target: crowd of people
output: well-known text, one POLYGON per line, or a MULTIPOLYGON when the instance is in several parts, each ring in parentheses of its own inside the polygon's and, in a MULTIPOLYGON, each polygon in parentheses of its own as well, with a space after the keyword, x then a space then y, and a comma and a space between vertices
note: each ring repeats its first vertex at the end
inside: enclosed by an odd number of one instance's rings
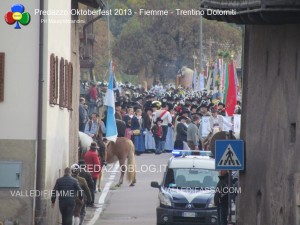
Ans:
MULTIPOLYGON (((205 134, 202 134, 202 118, 205 117, 209 118, 210 126, 210 132, 215 133, 223 130, 223 125, 233 126, 232 122, 225 119, 226 113, 226 105, 222 103, 222 95, 219 91, 209 92, 207 90, 199 91, 187 90, 183 88, 176 88, 171 85, 165 88, 159 84, 154 86, 150 91, 146 91, 142 88, 127 83, 121 85, 115 89, 115 115, 119 137, 125 137, 132 140, 135 146, 135 154, 139 155, 145 152, 154 152, 157 154, 175 149, 183 150, 199 150, 204 149, 205 134)), ((102 103, 105 95, 106 87, 102 82, 98 85, 93 82, 86 95, 81 97, 79 110, 80 116, 79 127, 81 132, 84 132, 96 140, 100 138, 105 139, 106 125, 106 115, 105 108, 102 103)), ((235 113, 240 114, 242 109, 238 100, 235 113)))

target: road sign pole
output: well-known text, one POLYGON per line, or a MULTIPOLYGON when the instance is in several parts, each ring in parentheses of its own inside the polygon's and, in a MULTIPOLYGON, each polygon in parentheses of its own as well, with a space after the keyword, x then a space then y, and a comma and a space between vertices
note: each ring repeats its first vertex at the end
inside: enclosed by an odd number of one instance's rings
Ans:
MULTIPOLYGON (((231 223, 231 194, 229 191, 228 196, 228 203, 229 211, 228 209, 229 215, 229 219, 228 223, 231 223)), ((230 188, 232 184, 231 185, 232 175, 230 170, 229 173, 228 180, 229 178, 228 182, 229 190, 230 188)))
MULTIPOLYGON (((225 170, 229 171, 228 178, 228 191, 229 192, 233 189, 231 189, 232 183, 232 171, 238 170, 243 170, 244 168, 244 144, 243 140, 233 140, 232 130, 231 132, 230 130, 227 136, 226 134, 226 140, 216 140, 215 143, 215 147, 216 151, 215 152, 215 169, 218 170, 225 170)), ((231 220, 232 218, 231 198, 232 199, 230 192, 228 195, 228 214, 229 212, 228 220, 228 224, 232 225, 233 224, 231 220)))
MULTIPOLYGON (((228 223, 231 223, 231 195, 229 191, 228 196, 228 212, 229 214, 228 223)), ((228 183, 229 190, 230 188, 232 184, 231 185, 232 177, 232 172, 233 171, 229 170, 228 183)), ((226 135, 226 139, 229 140, 227 139, 231 140, 233 135, 232 136, 232 132, 230 129, 229 134, 230 135, 226 135)))

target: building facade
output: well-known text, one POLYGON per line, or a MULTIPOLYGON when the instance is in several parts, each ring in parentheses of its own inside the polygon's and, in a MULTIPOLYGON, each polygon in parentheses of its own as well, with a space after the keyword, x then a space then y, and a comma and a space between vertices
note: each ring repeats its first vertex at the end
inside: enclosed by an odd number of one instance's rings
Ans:
MULTIPOLYGON (((77 21, 69 12, 62 15, 52 14, 44 15, 38 10, 68 11, 78 8, 78 1, 44 0, 34 0, 30 1, 20 0, 17 4, 22 4, 31 17, 29 24, 25 26, 20 24, 21 29, 15 29, 16 22, 12 25, 7 24, 4 20, 0 21, 1 32, 0 39, 0 125, 0 197, 1 201, 0 210, 0 223, 6 220, 15 221, 20 225, 41 224, 53 225, 59 223, 60 217, 57 203, 55 209, 51 209, 50 194, 57 178, 63 175, 64 168, 77 161, 78 139, 78 118, 80 67, 79 58, 79 24, 87 21, 77 21)), ((16 9, 12 9, 13 3, 9 1, 2 1, 0 9, 0 15, 4 15, 8 12, 16 9)), ((87 1, 81 0, 83 4, 99 8, 99 3, 91 0, 87 1)))

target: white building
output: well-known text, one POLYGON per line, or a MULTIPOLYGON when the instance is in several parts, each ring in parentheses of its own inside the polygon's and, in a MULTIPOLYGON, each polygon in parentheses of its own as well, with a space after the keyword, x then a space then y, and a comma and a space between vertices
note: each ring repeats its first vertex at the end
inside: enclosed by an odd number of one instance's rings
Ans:
MULTIPOLYGON (((56 12, 67 12, 78 5, 78 1, 64 0, 33 0, 29 1, 21 0, 17 4, 23 4, 26 12, 30 13, 32 21, 26 26, 20 25, 22 29, 14 29, 15 25, 8 25, 4 20, 0 20, 1 33, 0 38, 0 154, 0 224, 8 219, 15 220, 24 225, 37 224, 58 224, 59 218, 58 203, 55 209, 51 209, 50 194, 45 192, 52 190, 57 178, 63 175, 64 168, 75 162, 77 158, 77 146, 79 85, 79 47, 78 24, 69 22, 76 18, 67 13, 63 15, 51 15, 41 16, 36 10, 56 10, 56 12), (35 190, 43 190, 41 198, 37 198, 35 190)), ((0 15, 5 15, 15 2, 5 0, 1 2, 0 15)), ((86 1, 80 0, 84 5, 97 6, 97 2, 92 0, 86 1)))

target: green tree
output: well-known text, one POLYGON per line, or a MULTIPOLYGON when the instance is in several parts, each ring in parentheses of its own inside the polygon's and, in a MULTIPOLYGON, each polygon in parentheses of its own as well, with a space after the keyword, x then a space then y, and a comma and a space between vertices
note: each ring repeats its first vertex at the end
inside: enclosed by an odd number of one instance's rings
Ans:
MULTIPOLYGON (((114 16, 110 16, 110 26, 113 37, 112 40, 112 54, 113 58, 116 63, 115 69, 117 73, 122 74, 137 75, 143 73, 147 77, 153 76, 162 81, 172 78, 174 79, 177 72, 182 66, 194 67, 194 54, 199 54, 199 38, 200 16, 179 16, 169 13, 169 16, 142 16, 137 13, 131 16, 120 17, 114 16)), ((235 53, 241 51, 242 40, 241 29, 236 26, 224 23, 213 21, 203 19, 203 51, 204 59, 208 60, 216 58, 219 51, 231 51, 235 53)), ((136 12, 141 8, 150 9, 167 9, 174 12, 175 8, 185 9, 198 8, 198 1, 178 0, 171 1, 157 0, 113 0, 109 2, 110 8, 129 8, 136 12)), ((102 52, 108 50, 103 48, 98 61, 101 63, 105 62, 104 56, 108 53, 102 52)), ((108 38, 102 38, 98 40, 100 46, 105 46, 108 38)), ((99 32, 105 32, 107 37, 107 30, 102 27, 99 32)))

